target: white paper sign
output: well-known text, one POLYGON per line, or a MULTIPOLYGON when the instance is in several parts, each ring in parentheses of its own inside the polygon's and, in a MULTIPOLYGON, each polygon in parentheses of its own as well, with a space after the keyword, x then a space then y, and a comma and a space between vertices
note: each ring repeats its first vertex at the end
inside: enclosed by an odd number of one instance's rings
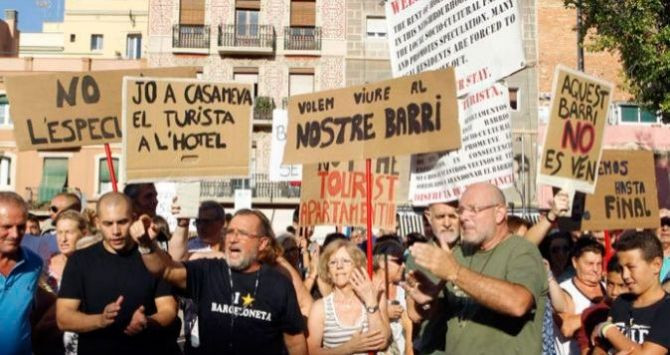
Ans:
POLYGON ((237 211, 241 209, 251 209, 252 205, 252 189, 236 189, 234 192, 234 210, 237 211))
POLYGON ((521 34, 521 20, 519 13, 518 0, 469 0, 463 1, 441 0, 422 1, 390 0, 385 3, 392 71, 394 77, 405 76, 449 66, 456 67, 457 88, 459 96, 490 86, 496 81, 526 67, 521 34))
POLYGON ((513 184, 513 159, 510 109, 508 88, 500 83, 491 87, 473 93, 459 100, 459 116, 461 126, 462 148, 456 151, 421 154, 412 156, 409 198, 414 206, 424 206, 434 202, 445 202, 459 199, 467 186, 474 183, 488 181, 503 189, 513 184))
POLYGON ((197 218, 200 202, 201 185, 199 181, 197 182, 181 182, 176 184, 176 196, 178 196, 177 202, 180 207, 180 213, 178 217, 183 218, 197 218))
POLYGON ((302 177, 302 165, 298 164, 280 164, 283 160, 284 150, 287 138, 288 114, 288 110, 275 109, 273 112, 273 120, 271 148, 271 156, 269 170, 269 180, 272 182, 301 181, 302 177))

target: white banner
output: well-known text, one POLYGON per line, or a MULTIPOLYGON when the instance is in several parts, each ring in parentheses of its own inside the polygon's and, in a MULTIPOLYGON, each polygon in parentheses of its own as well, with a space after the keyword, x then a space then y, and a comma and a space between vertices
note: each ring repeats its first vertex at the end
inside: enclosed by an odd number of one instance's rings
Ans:
POLYGON ((508 88, 500 83, 483 90, 475 92, 459 100, 459 116, 462 132, 462 148, 454 151, 413 155, 412 160, 409 198, 414 206, 424 206, 434 202, 445 202, 459 199, 467 186, 474 183, 488 181, 503 189, 513 184, 513 159, 510 109, 508 88))
POLYGON ((280 164, 283 160, 284 150, 287 138, 288 114, 287 110, 275 109, 273 112, 273 120, 270 161, 269 170, 269 179, 271 182, 294 181, 301 181, 302 177, 302 165, 298 164, 293 165, 287 164, 280 164))
POLYGON ((416 1, 392 0, 386 2, 386 15, 393 77, 410 75, 425 71, 451 66, 456 68, 457 89, 459 96, 491 86, 495 82, 525 67, 518 0, 434 0, 416 1))

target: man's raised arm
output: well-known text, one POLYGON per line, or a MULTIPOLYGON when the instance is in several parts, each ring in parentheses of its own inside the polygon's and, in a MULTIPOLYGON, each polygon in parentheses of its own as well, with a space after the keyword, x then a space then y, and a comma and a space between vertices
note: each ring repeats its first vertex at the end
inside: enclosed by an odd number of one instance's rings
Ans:
POLYGON ((132 224, 130 230, 130 234, 134 241, 138 243, 140 252, 145 266, 150 273, 157 277, 161 277, 171 284, 182 289, 186 289, 186 284, 187 272, 185 267, 182 263, 174 261, 168 254, 160 249, 154 240, 158 234, 158 228, 153 223, 148 215, 142 215, 139 219, 132 224))

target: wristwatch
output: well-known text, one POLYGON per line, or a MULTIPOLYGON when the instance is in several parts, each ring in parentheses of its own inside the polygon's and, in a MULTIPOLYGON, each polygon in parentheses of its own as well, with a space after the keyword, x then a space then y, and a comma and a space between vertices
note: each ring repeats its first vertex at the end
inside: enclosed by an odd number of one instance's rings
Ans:
POLYGON ((365 306, 367 313, 372 314, 379 310, 379 305, 374 305, 376 306, 365 306))

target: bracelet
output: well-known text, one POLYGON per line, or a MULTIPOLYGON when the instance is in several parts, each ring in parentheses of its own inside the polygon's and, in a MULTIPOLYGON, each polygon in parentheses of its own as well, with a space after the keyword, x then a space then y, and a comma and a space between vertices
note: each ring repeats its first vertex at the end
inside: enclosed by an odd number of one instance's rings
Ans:
POLYGON ((606 339, 606 332, 613 327, 616 327, 616 325, 611 322, 605 322, 607 323, 603 325, 600 330, 600 337, 604 339, 606 339))

